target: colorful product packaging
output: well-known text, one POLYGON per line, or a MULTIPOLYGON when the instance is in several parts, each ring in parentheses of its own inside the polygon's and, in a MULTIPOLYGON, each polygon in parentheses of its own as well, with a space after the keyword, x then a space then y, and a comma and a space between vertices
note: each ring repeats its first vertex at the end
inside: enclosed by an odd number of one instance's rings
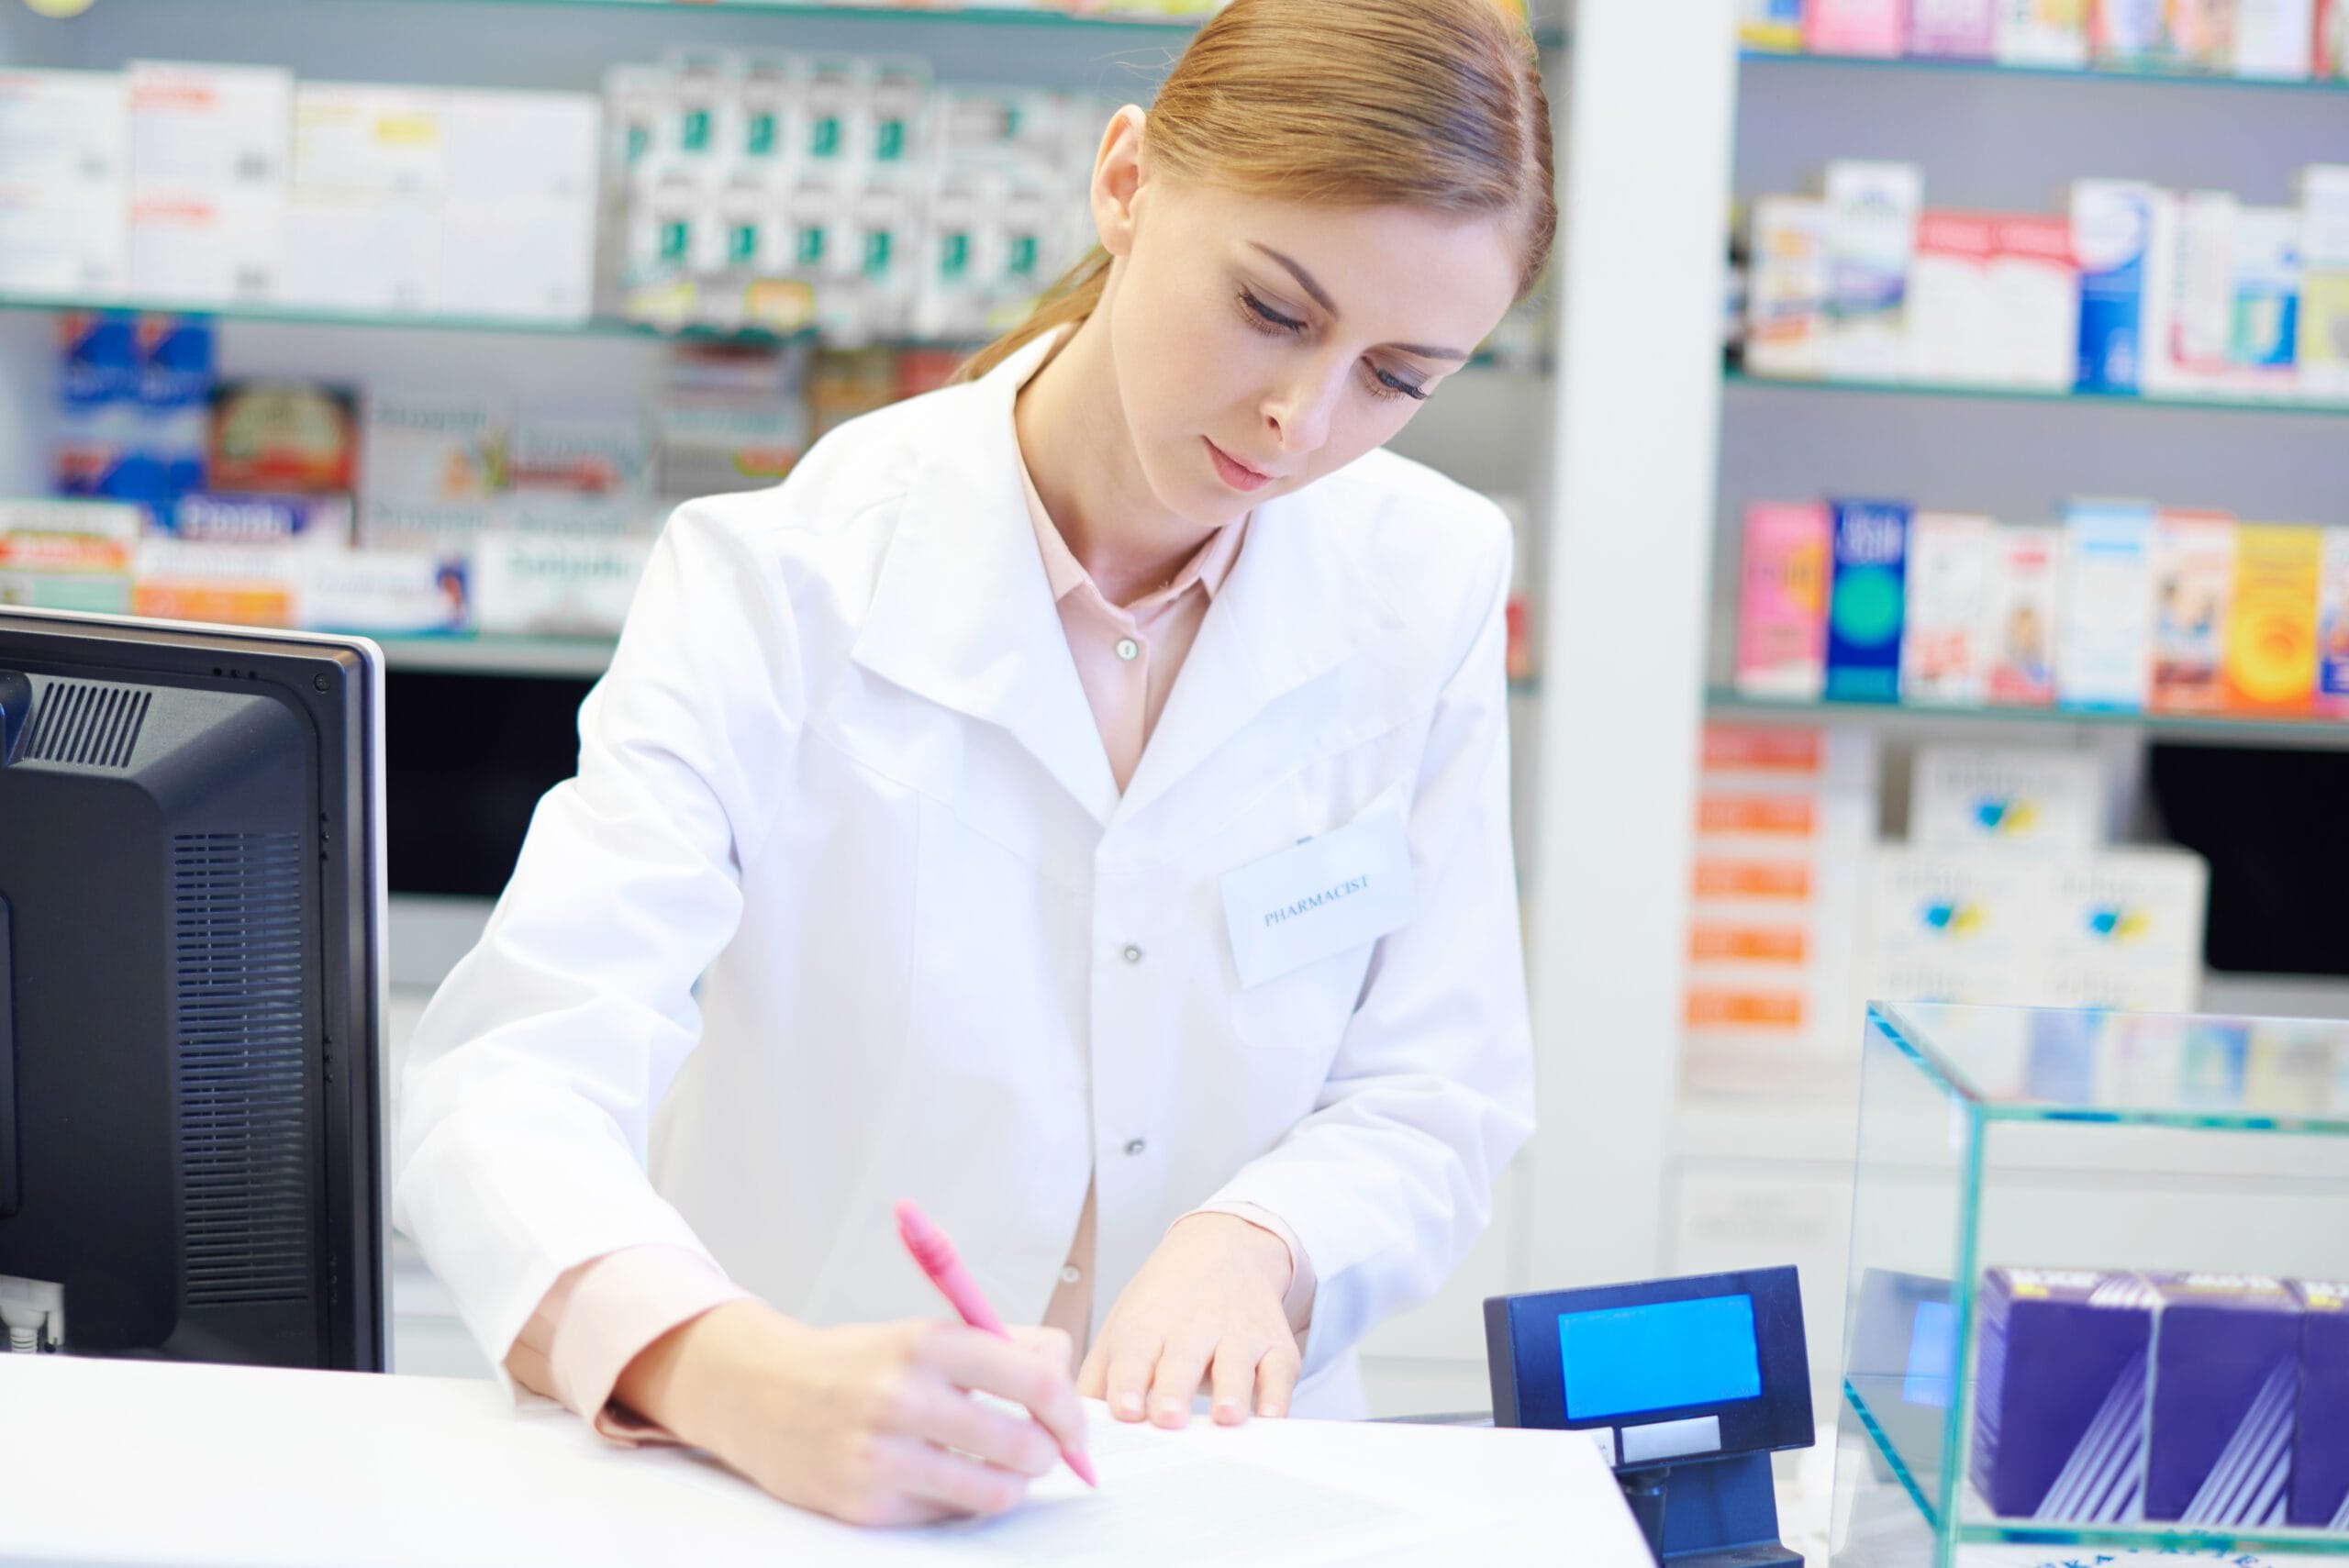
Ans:
POLYGON ((1868 852, 1861 928, 1861 994, 1867 998, 1898 1002, 1943 1002, 1990 1005, 2030 1005, 2037 1000, 2036 965, 2046 868, 2026 858, 1969 852, 1951 853, 1884 844, 1868 852))
POLYGON ((2142 502, 2086 500, 2067 506, 2065 525, 2065 550, 2056 668, 2058 697, 2065 705, 2116 711, 2142 711, 2149 695, 2153 611, 2152 540, 2154 508, 2142 502))
POLYGON ((2079 271, 2074 256, 2070 221, 2061 216, 2004 215, 1992 217, 1992 249, 1987 266, 1992 339, 1989 376, 2001 384, 2053 390, 2070 390, 2077 372, 2080 305, 2079 271))
POLYGON ((1902 503, 1846 500, 1832 502, 1831 571, 1829 607, 1825 694, 1829 699, 1892 702, 1898 698, 1909 508, 1902 503))
POLYGON ((2169 57, 2168 0, 2097 0, 2093 7, 2093 55, 2099 63, 2113 68, 2150 68, 2164 64, 2169 57))
POLYGON ((302 562, 299 592, 300 624, 306 629, 411 635, 454 633, 470 628, 469 568, 463 558, 426 550, 336 550, 307 554, 302 562))
POLYGON ((137 296, 197 305, 276 302, 280 297, 294 84, 291 72, 258 66, 133 61, 125 72, 129 128, 128 288, 137 296))
POLYGON ((2349 717, 2349 527, 2336 526, 2324 529, 2320 590, 2319 662, 2316 701, 2320 710, 2331 717, 2349 717))
POLYGON ((1916 752, 1910 787, 1909 841, 1917 850, 1962 855, 1991 851, 2007 857, 2077 861, 2096 853, 2107 841, 2106 784, 2102 762, 2091 753, 2036 748, 1925 745, 1916 752))
POLYGON ((2142 182, 2083 180, 2073 183, 2071 200, 2073 250, 2080 270, 2079 334, 2076 386, 2084 392, 2132 393, 2140 389, 2148 260, 2160 191, 2142 182))
POLYGON ((209 484, 217 490, 239 493, 350 493, 356 488, 359 441, 358 395, 353 389, 302 381, 253 379, 224 381, 216 385, 210 414, 209 484))
POLYGON ((1900 695, 1903 701, 1975 706, 1982 701, 1987 691, 1987 664, 1982 645, 1987 617, 1987 575, 1993 521, 1986 516, 1920 510, 1912 519, 1908 546, 1905 617, 1901 648, 1900 695))
POLYGON ((2245 391, 2269 396, 2290 396, 2297 389, 2301 217, 2295 207, 2242 206, 2236 211, 2228 355, 2235 385, 2245 391))
POLYGON ((1996 218, 1986 214, 1930 209, 1920 216, 1909 288, 1906 340, 1908 379, 1925 383, 1975 384, 1998 382, 2001 344, 1990 275, 1997 238, 1996 218))
POLYGON ((2299 388, 2309 397, 2349 398, 2349 165, 2312 165, 2300 172, 2301 269, 2298 355, 2299 388))
POLYGON ((1739 39, 1742 46, 1750 50, 1776 52, 1800 52, 1804 45, 1803 0, 1742 0, 1739 23, 1739 39))
POLYGON ((2198 1273, 2157 1273, 2145 1276, 2157 1299, 2152 1383, 2147 1404, 2143 1518, 2223 1527, 2279 1526, 2287 1512, 2300 1367, 2302 1327, 2299 1300, 2279 1281, 2264 1277, 2198 1273))
POLYGON ((473 557, 473 608, 478 630, 489 635, 561 635, 609 637, 619 631, 650 555, 651 540, 640 539, 585 539, 534 534, 507 533, 484 536, 473 557))
POLYGON ((2297 81, 2312 74, 2315 31, 2315 0, 2236 0, 2231 65, 2238 76, 2297 81))
POLYGON ((0 605, 117 614, 128 612, 133 556, 146 517, 141 507, 125 503, 67 499, 0 501, 0 605))
POLYGON ((352 542, 353 506, 347 495, 228 495, 197 492, 182 497, 165 531, 177 539, 223 545, 297 544, 328 550, 348 549, 352 542))
POLYGON ((2232 604, 2236 544, 2233 519, 2227 514, 2165 509, 2156 515, 2154 547, 2154 709, 2171 712, 2215 712, 2225 708, 2227 695, 2224 676, 2227 618, 2232 604))
POLYGON ((2294 525, 2243 524, 2237 527, 2233 599, 2228 617, 2225 670, 2228 706, 2243 711, 2305 712, 2312 706, 2317 678, 2319 600, 2324 543, 2321 528, 2294 525))
POLYGON ((525 409, 516 426, 508 462, 509 480, 516 492, 624 497, 646 495, 651 486, 651 448, 642 420, 630 409, 525 409))
POLYGON ((216 333, 209 317, 150 314, 139 317, 136 329, 139 382, 140 439, 153 475, 153 508, 158 520, 168 518, 183 495, 204 488, 207 458, 209 409, 216 381, 216 333))
POLYGON ((1823 691, 1831 524, 1828 508, 1821 505, 1759 503, 1748 508, 1745 520, 1737 678, 1738 688, 1752 695, 1813 700, 1823 691))
POLYGON ((1907 53, 1919 57, 1987 61, 1997 57, 1999 17, 1999 0, 1909 0, 1907 53))
POLYGON ((1907 329, 1907 302, 1922 192, 1922 171, 1909 163, 1839 161, 1828 164, 1826 182, 1829 290, 1823 361, 1826 375, 1852 379, 1897 379, 1901 373, 1907 329))
POLYGON ((513 412, 502 400, 468 394, 437 395, 371 390, 365 400, 362 465, 371 497, 395 504, 462 502, 480 499, 507 487, 507 450, 513 429, 513 412))
POLYGON ((2292 1494, 2286 1522, 2299 1528, 2349 1531, 2349 1283, 2304 1280, 2291 1282, 2302 1311, 2299 1419, 2292 1466, 2292 1494))
POLYGON ((1753 375, 1810 379, 1822 373, 1825 317, 1829 284, 1826 203, 1809 198, 1766 195, 1755 200, 1750 227, 1747 325, 1743 365, 1753 375))
POLYGON ((2135 1517, 2144 1477, 2145 1407, 2154 1330, 2154 1294, 2133 1274, 1994 1267, 1986 1272, 1979 1304, 1981 1321, 1971 1475, 1994 1514, 2003 1518, 2114 1523, 2135 1517))
POLYGON ((2165 192, 2156 206, 2154 233, 2148 254, 2141 388, 2148 395, 2189 395, 2227 391, 2232 379, 2232 349, 2237 204, 2232 194, 2216 191, 2165 192))
POLYGON ((1894 57, 1900 55, 1906 37, 1906 7, 1901 0, 1807 0, 1804 10, 1805 42, 1809 53, 1894 57))
POLYGON ((59 495, 152 504, 159 486, 148 461, 139 401, 140 379, 136 317, 121 312, 64 312, 58 318, 59 367, 56 439, 52 456, 52 481, 59 495))
POLYGON ((2349 79, 2349 0, 2317 0, 2317 21, 2314 42, 2315 52, 2314 75, 2321 80, 2349 79))
POLYGON ((302 559, 309 548, 300 544, 265 542, 225 543, 156 536, 140 541, 132 600, 133 614, 158 618, 280 628, 295 626, 302 559))
POLYGON ((2051 704, 2055 696, 2055 646, 2059 617, 2063 549, 2060 530, 2044 525, 2001 525, 1994 530, 1989 547, 1986 593, 1987 617, 1984 640, 1989 701, 2001 706, 2042 706, 2051 704))
POLYGON ((2000 0, 1997 49, 1998 61, 2003 64, 2048 68, 2079 68, 2089 59, 2089 0, 2000 0))
POLYGON ((0 71, 0 292, 100 301, 118 295, 126 284, 127 127, 124 79, 116 72, 0 71))
POLYGON ((2209 875, 2207 862, 2188 851, 2164 847, 2100 849, 2089 857, 2047 862, 2045 890, 2038 895, 2043 928, 2034 957, 2039 975, 2033 1003, 2046 1007, 2185 1014, 2199 1007, 2209 875))

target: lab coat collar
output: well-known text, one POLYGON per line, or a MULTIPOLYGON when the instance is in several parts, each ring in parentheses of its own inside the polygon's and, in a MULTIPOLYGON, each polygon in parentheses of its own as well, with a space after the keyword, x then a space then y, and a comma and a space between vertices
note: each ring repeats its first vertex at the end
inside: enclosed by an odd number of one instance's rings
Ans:
POLYGON ((1341 664, 1399 619, 1368 577, 1327 480, 1257 507, 1239 558, 1210 607, 1129 786, 1121 799, 1055 605, 1025 502, 1011 413, 1017 390, 1051 350, 1049 336, 1025 344, 984 377, 935 400, 937 426, 930 448, 906 498, 852 658, 898 685, 1009 731, 1101 825, 1134 816, 1194 769, 1272 701, 1341 664))

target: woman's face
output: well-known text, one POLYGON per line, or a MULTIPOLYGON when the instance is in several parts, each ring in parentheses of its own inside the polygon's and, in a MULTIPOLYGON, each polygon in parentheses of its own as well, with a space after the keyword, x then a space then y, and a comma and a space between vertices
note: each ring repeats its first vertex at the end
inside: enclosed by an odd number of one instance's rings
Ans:
POLYGON ((1500 222, 1396 207, 1342 209, 1305 207, 1155 178, 1135 182, 1121 202, 1115 192, 1119 127, 1113 125, 1096 179, 1097 218, 1108 175, 1113 216, 1101 225, 1104 243, 1119 260, 1103 303, 1123 411, 1145 482, 1170 512, 1202 525, 1219 525, 1352 462, 1394 436, 1499 322, 1515 297, 1519 249, 1500 222))

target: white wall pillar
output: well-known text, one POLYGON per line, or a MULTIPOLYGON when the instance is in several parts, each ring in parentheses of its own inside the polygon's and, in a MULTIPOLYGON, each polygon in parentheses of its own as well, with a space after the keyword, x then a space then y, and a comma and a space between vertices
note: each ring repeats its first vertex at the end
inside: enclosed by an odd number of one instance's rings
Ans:
POLYGON ((1554 428, 1557 475, 1548 536, 1539 823, 1531 965, 1540 1084, 1528 1257, 1535 1288, 1655 1274, 1662 1256, 1663 1179, 1676 1084, 1682 973, 1715 496, 1724 251, 1736 72, 1733 0, 1581 0, 1575 26, 1562 162, 1565 209, 1559 250, 1562 363, 1554 428))

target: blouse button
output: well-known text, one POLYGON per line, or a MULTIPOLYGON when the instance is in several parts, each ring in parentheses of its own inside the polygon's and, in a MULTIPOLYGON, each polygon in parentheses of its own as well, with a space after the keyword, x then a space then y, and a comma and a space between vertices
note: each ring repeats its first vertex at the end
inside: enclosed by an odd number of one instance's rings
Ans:
POLYGON ((1132 638, 1122 638, 1115 645, 1116 655, 1122 661, 1131 662, 1139 656, 1141 651, 1140 644, 1132 638))

